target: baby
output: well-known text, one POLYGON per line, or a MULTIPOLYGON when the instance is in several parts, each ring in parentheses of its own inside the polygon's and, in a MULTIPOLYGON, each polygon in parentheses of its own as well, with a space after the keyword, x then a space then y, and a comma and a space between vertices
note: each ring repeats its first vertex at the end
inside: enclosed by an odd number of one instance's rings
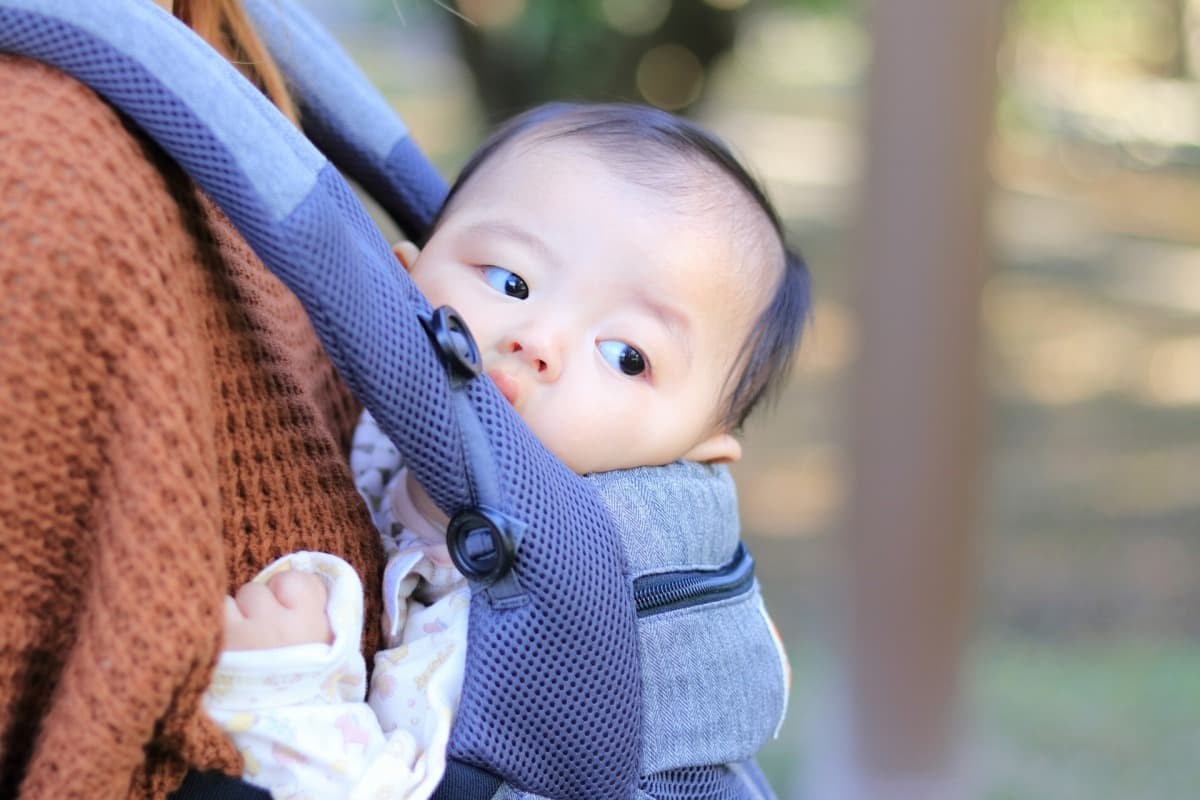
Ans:
MULTIPOLYGON (((406 241, 395 246, 397 258, 434 307, 450 305, 465 319, 478 345, 486 374, 545 446, 576 473, 583 475, 688 462, 711 464, 738 460, 742 450, 735 435, 752 408, 784 379, 810 307, 804 263, 786 248, 778 218, 757 184, 718 141, 687 121, 653 109, 620 105, 551 105, 516 117, 491 136, 460 174, 423 248, 406 241)), ((386 648, 377 655, 368 704, 362 703, 365 672, 359 652, 362 588, 351 568, 330 555, 303 553, 283 558, 227 602, 226 647, 206 702, 246 757, 246 779, 280 796, 368 796, 385 787, 392 797, 426 797, 433 793, 445 769, 445 751, 462 681, 470 591, 446 554, 445 517, 404 469, 367 415, 356 436, 352 465, 391 555, 384 582, 386 648)))

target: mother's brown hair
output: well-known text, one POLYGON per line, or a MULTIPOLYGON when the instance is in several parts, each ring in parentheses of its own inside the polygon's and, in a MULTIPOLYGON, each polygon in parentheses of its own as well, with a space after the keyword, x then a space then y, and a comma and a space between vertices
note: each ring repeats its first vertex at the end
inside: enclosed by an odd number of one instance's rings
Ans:
POLYGON ((174 0, 172 6, 173 14, 192 29, 235 66, 264 93, 289 119, 298 124, 299 120, 298 109, 290 96, 284 76, 255 30, 240 0, 174 0))

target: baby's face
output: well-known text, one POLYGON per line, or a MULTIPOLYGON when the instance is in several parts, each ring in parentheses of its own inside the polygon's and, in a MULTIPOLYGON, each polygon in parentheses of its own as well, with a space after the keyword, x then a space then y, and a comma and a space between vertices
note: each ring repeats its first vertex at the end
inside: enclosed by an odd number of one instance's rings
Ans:
POLYGON ((730 228, 716 212, 685 215, 665 196, 625 180, 580 146, 562 141, 506 148, 486 162, 463 188, 409 272, 433 306, 450 305, 462 315, 477 341, 486 373, 543 443, 577 474, 663 464, 682 458, 701 461, 735 460, 740 446, 719 424, 728 375, 753 322, 765 304, 767 279, 740 265, 730 228))

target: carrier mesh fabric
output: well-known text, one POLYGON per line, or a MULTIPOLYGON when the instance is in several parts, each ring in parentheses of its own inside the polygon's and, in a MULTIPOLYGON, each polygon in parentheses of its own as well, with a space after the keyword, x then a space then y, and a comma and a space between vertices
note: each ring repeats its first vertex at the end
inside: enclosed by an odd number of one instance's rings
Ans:
POLYGON ((661 772, 641 779, 638 789, 656 800, 751 800, 773 800, 774 796, 758 768, 753 762, 744 762, 733 767, 726 765, 712 765, 682 768, 661 772))
POLYGON ((310 99, 303 102, 302 117, 305 132, 338 167, 361 185, 393 219, 405 233, 417 240, 422 240, 442 202, 447 190, 446 184, 409 138, 399 140, 383 162, 359 145, 331 120, 331 115, 320 102, 310 99))
POLYGON ((436 174, 430 175, 431 168, 412 140, 407 138, 400 140, 382 164, 366 153, 353 147, 352 143, 332 136, 319 115, 306 106, 305 132, 316 141, 340 169, 363 186, 405 233, 415 241, 421 242, 446 193, 446 185, 436 174))
MULTIPOLYGON (((615 532, 594 491, 541 447, 489 380, 474 380, 466 389, 488 439, 502 491, 501 509, 528 526, 513 569, 529 598, 521 607, 497 612, 481 591, 473 596, 467 672, 450 754, 500 775, 519 788, 552 798, 618 798, 632 794, 640 755, 640 683, 634 611, 615 532)), ((326 164, 310 194, 288 217, 276 223, 231 156, 187 106, 155 80, 152 69, 55 17, 4 7, 0 1, 0 49, 24 54, 52 64, 90 85, 164 148, 222 208, 262 259, 300 297, 330 355, 349 384, 394 442, 437 504, 449 513, 474 504, 460 424, 453 413, 445 372, 417 319, 429 309, 418 291, 395 265, 388 247, 342 178, 326 164)), ((221 81, 242 80, 230 67, 224 75, 197 74, 197 86, 212 92, 221 81)), ((269 159, 271 143, 246 142, 269 159)), ((229 92, 231 103, 248 101, 241 90, 229 92)), ((114 26, 120 25, 120 0, 113 3, 114 26)))

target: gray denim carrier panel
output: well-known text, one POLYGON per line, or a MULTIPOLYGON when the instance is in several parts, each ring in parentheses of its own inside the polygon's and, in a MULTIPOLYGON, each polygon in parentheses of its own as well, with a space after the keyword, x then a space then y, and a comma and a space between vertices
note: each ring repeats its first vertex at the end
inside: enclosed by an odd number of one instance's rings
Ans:
MULTIPOLYGON (((730 764, 752 758, 776 732, 783 716, 787 693, 786 666, 756 582, 751 591, 732 598, 639 618, 638 627, 642 673, 643 725, 642 776, 704 764, 730 764)), ((727 469, 719 465, 678 462, 668 465, 589 475, 616 525, 632 577, 691 570, 715 570, 731 562, 739 542, 736 490, 727 469)))
POLYGON ((592 474, 587 478, 598 492, 617 528, 631 576, 635 579, 644 575, 692 569, 716 569, 728 563, 738 543, 740 526, 735 486, 728 470, 721 466, 679 461, 662 467, 647 467, 592 474))

